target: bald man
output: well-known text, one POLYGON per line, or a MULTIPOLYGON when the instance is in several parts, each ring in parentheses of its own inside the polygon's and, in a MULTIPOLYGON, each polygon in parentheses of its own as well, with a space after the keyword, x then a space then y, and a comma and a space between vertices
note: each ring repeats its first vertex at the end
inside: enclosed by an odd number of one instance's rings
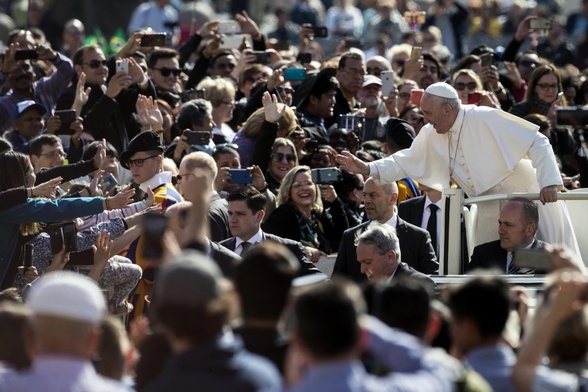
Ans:
MULTIPOLYGON (((434 83, 426 89, 421 102, 421 108, 428 124, 424 126, 410 148, 369 164, 363 162, 346 151, 336 157, 343 169, 377 178, 385 183, 409 177, 440 191, 454 182, 470 197, 492 194, 516 192, 540 192, 540 220, 538 237, 549 243, 564 243, 580 255, 576 238, 564 203, 557 202, 557 191, 563 187, 561 176, 549 140, 539 132, 537 126, 501 110, 473 105, 462 105, 454 88, 445 83, 434 83)), ((479 211, 476 232, 476 244, 487 242, 498 239, 498 235, 489 223, 494 222, 500 211, 500 202, 478 204, 479 211)))

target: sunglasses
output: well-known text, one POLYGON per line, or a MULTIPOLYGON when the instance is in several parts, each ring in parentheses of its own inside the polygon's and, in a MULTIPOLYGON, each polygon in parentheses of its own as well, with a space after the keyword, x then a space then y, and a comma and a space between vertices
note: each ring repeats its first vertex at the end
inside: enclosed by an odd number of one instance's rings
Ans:
POLYGON ((274 160, 278 162, 280 162, 284 160, 284 158, 286 159, 288 163, 295 162, 295 156, 292 154, 276 153, 274 156, 274 160))
POLYGON ((86 63, 83 64, 88 65, 92 69, 96 69, 102 66, 106 67, 107 65, 107 60, 102 60, 94 59, 86 63))
POLYGON ((180 69, 172 69, 165 67, 161 68, 154 68, 154 70, 156 70, 160 72, 163 77, 167 77, 171 74, 173 73, 174 76, 177 77, 181 74, 182 70, 180 69))
POLYGON ((294 90, 293 88, 283 87, 278 87, 276 88, 279 94, 280 93, 285 93, 290 94, 294 92, 294 90))
POLYGON ((477 87, 477 83, 473 82, 468 82, 470 83, 456 83, 455 85, 455 89, 459 91, 462 91, 467 88, 469 90, 475 90, 477 87))
POLYGON ((520 62, 520 65, 527 68, 534 67, 538 67, 541 65, 540 63, 529 60, 524 60, 520 62))
POLYGON ((179 173, 176 177, 176 180, 179 181, 183 180, 181 179, 186 179, 186 177, 191 176, 195 176, 195 174, 187 173, 182 175, 180 174, 179 173))

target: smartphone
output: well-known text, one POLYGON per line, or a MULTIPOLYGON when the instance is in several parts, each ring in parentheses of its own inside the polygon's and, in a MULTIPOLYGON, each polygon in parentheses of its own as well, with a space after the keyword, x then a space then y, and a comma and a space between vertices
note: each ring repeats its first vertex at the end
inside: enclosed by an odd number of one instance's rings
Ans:
POLYGON ((424 24, 426 20, 426 12, 422 11, 419 12, 407 11, 404 14, 404 18, 407 24, 411 25, 412 24, 424 24))
POLYGON ((299 53, 298 58, 299 62, 304 65, 305 64, 309 64, 312 60, 312 54, 308 52, 301 52, 303 53, 299 53))
POLYGON ((350 40, 346 40, 345 44, 347 48, 353 48, 362 49, 363 47, 363 40, 355 39, 348 39, 350 40))
POLYGON ((500 75, 507 75, 508 73, 508 69, 506 65, 507 64, 502 61, 500 62, 498 62, 497 66, 499 76, 500 75))
POLYGON ((75 110, 71 109, 65 110, 55 111, 54 114, 59 117, 60 121, 61 121, 61 125, 57 132, 57 135, 71 135, 76 132, 70 128, 71 124, 77 119, 75 110))
POLYGON ((237 34, 236 35, 232 35, 226 36, 226 35, 222 37, 220 47, 223 49, 238 49, 242 46, 243 40, 244 36, 247 41, 248 41, 250 46, 251 46, 250 35, 237 34))
POLYGON ((476 105, 479 104, 481 96, 480 93, 476 92, 472 92, 474 93, 468 93, 468 104, 472 104, 476 105))
POLYGON ((128 74, 128 62, 123 60, 117 60, 116 63, 116 73, 121 73, 128 74))
POLYGON ((161 258, 163 255, 162 239, 167 228, 167 220, 165 215, 153 213, 148 213, 143 217, 142 248, 142 258, 161 258))
POLYGON ((168 42, 167 34, 165 33, 158 33, 154 34, 146 34, 141 37, 141 41, 140 46, 143 47, 167 46, 168 42))
POLYGON ((567 107, 563 108, 557 108, 556 113, 556 122, 557 126, 563 126, 584 127, 588 122, 588 109, 581 107, 567 107))
POLYGON ((552 24, 551 20, 544 18, 535 18, 537 19, 532 19, 529 21, 529 25, 530 29, 537 30, 550 30, 551 28, 551 24, 552 24))
POLYGON ((34 60, 38 59, 38 54, 36 50, 32 49, 17 49, 15 53, 15 60, 34 60))
POLYGON ((23 248, 23 255, 22 259, 23 263, 23 267, 28 268, 32 267, 33 263, 33 259, 34 245, 32 244, 25 244, 23 248))
POLYGON ((249 55, 254 55, 256 58, 254 62, 260 64, 265 65, 270 64, 270 53, 268 53, 264 51, 252 51, 249 55))
POLYGON ((228 172, 230 174, 231 178, 228 182, 229 183, 243 185, 251 184, 253 180, 252 175, 250 171, 246 169, 229 169, 228 172))
POLYGON ((355 115, 349 114, 340 115, 338 123, 338 128, 341 129, 349 130, 349 131, 363 128, 365 121, 364 116, 355 115))
POLYGON ((306 77, 306 69, 302 68, 286 68, 283 73, 285 82, 286 81, 301 81, 305 79, 306 77))
POLYGON ((311 175, 312 181, 316 184, 332 184, 341 180, 341 176, 339 168, 319 168, 317 169, 311 169, 311 175))
POLYGON ((411 52, 410 59, 418 59, 421 57, 422 51, 422 47, 414 46, 413 45, 411 52))
POLYGON ((393 92, 394 86, 394 71, 382 71, 380 75, 382 83, 381 90, 383 96, 387 97, 393 92))
POLYGON ((241 32, 241 26, 238 21, 234 20, 230 20, 226 21, 220 21, 218 24, 217 33, 222 34, 229 34, 229 35, 242 33, 241 32))
POLYGON ((491 53, 485 53, 480 56, 481 62, 481 66, 484 67, 490 67, 493 63, 493 54, 491 53))
POLYGON ((305 151, 306 149, 307 153, 311 153, 315 151, 318 146, 318 141, 315 139, 310 139, 305 145, 305 151))
POLYGON ((328 37, 328 31, 327 27, 322 26, 318 27, 314 26, 311 28, 313 29, 313 33, 315 38, 324 38, 328 37))
POLYGON ((187 130, 183 133, 187 138, 188 144, 193 145, 208 145, 210 142, 211 137, 211 133, 206 131, 195 131, 187 130))
POLYGON ((111 172, 110 174, 102 179, 101 186, 101 190, 106 193, 110 192, 113 189, 118 185, 118 181, 117 180, 111 172))
POLYGON ((67 266, 90 265, 94 265, 94 254, 92 248, 90 248, 83 251, 70 253, 70 257, 67 266))
POLYGON ((185 90, 180 93, 180 97, 182 102, 187 102, 194 99, 205 99, 204 97, 205 93, 205 89, 191 89, 189 90, 185 90))
POLYGON ((422 89, 413 89, 411 92, 410 103, 420 107, 420 103, 423 95, 424 94, 424 90, 422 89))
POLYGON ((559 92, 557 96, 557 101, 558 105, 562 105, 563 104, 564 94, 563 92, 559 92))
POLYGON ((540 249, 519 249, 514 252, 513 259, 513 266, 519 268, 527 268, 540 270, 544 271, 548 271, 553 270, 553 263, 549 259, 546 254, 544 250, 540 249))
POLYGON ((66 222, 62 224, 63 240, 66 250, 66 252, 77 252, 77 230, 76 226, 74 222, 66 222))

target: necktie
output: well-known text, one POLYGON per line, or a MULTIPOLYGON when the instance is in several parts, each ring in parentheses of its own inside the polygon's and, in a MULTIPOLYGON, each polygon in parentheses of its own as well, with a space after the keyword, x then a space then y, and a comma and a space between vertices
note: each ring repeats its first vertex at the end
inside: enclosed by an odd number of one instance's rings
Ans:
POLYGON ((434 204, 429 204, 430 215, 428 220, 427 227, 427 231, 430 233, 432 245, 434 250, 437 256, 437 210, 440 208, 434 204))
POLYGON ((249 248, 252 244, 248 242, 243 242, 241 243, 242 249, 241 254, 244 254, 249 248))
POLYGON ((520 272, 520 268, 517 268, 513 263, 513 256, 512 252, 508 252, 507 255, 507 274, 516 274, 520 272))

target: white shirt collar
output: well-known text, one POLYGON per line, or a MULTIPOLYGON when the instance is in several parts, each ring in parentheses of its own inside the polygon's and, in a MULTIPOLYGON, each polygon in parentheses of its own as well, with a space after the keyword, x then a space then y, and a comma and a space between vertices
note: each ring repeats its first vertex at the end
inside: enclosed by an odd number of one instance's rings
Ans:
MULTIPOLYGON (((383 224, 388 225, 395 229, 397 229, 396 228, 398 221, 397 215, 398 214, 394 213, 391 218, 387 221, 383 223, 383 224)), ((380 222, 372 220, 368 226, 370 227, 374 225, 383 225, 380 222)))
POLYGON ((171 184, 172 180, 172 173, 168 171, 164 171, 159 173, 158 173, 148 180, 142 183, 139 187, 143 192, 147 192, 147 187, 151 187, 152 190, 163 184, 171 184))
MULTIPOLYGON (((260 227, 257 233, 246 241, 253 245, 263 240, 263 232, 260 227)), ((239 247, 241 243, 246 242, 241 239, 242 238, 236 237, 235 250, 239 247)))
POLYGON ((436 202, 434 203, 430 200, 428 195, 426 195, 425 200, 424 209, 426 210, 430 204, 435 204, 440 210, 442 206, 442 199, 440 199, 436 202))

